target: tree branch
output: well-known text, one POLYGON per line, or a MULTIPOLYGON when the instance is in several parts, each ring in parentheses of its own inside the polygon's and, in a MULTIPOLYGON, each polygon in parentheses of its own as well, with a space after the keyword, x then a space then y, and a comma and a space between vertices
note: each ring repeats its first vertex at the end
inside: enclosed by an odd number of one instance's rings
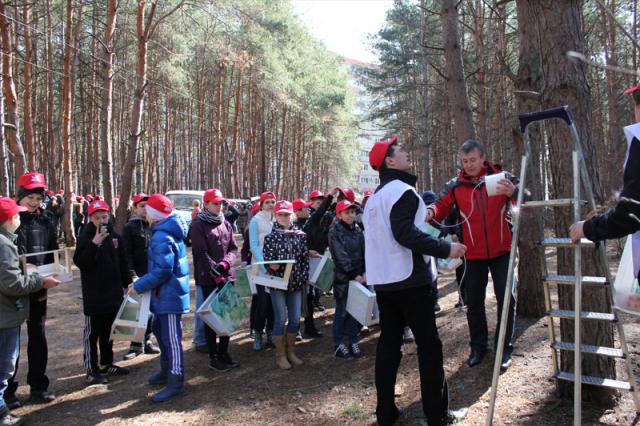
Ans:
MULTIPOLYGON (((160 23, 167 18, 177 11, 184 4, 186 0, 181 0, 175 7, 165 14, 158 19, 153 25, 150 30, 147 25, 147 41, 151 37, 157 28, 160 23)), ((156 6, 156 2, 154 1, 152 10, 152 14, 154 11, 156 6)), ((148 26, 151 22, 151 18, 148 22, 148 26)), ((149 16, 152 18, 152 15, 149 16)))

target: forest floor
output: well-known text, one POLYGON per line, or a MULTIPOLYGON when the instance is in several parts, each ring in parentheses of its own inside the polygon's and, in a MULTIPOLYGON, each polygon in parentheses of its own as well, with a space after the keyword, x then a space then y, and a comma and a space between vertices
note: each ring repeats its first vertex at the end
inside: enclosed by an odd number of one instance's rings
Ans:
MULTIPOLYGON (((241 366, 225 374, 209 370, 207 355, 196 352, 192 344, 194 299, 192 291, 192 312, 184 316, 184 340, 187 396, 164 404, 153 404, 149 398, 157 389, 146 384, 146 378, 159 368, 158 355, 144 355, 127 362, 121 360, 129 345, 118 341, 113 349, 118 363, 131 369, 131 375, 111 379, 108 385, 85 387, 82 354, 83 317, 79 272, 75 269, 76 280, 49 292, 47 335, 49 343, 49 363, 47 372, 57 399, 49 405, 27 404, 13 413, 28 416, 29 425, 216 424, 240 425, 253 424, 288 425, 369 425, 375 423, 374 361, 379 329, 375 327, 360 339, 365 357, 357 360, 343 360, 332 357, 331 332, 333 297, 322 297, 327 309, 315 315, 325 337, 298 343, 297 350, 304 360, 303 366, 287 371, 276 370, 273 350, 254 353, 247 329, 232 336, 231 353, 241 366)), ((518 318, 513 366, 501 376, 494 425, 572 425, 572 400, 560 400, 556 395, 545 319, 533 320, 518 318)), ((465 312, 454 308, 459 296, 453 274, 449 273, 439 278, 442 311, 436 319, 444 349, 445 369, 450 391, 451 408, 469 407, 468 417, 458 424, 483 425, 488 407, 493 360, 491 353, 479 367, 469 368, 466 364, 468 353, 468 335, 465 312)), ((426 425, 422 414, 416 346, 412 343, 403 346, 403 356, 397 382, 397 404, 408 409, 401 425, 426 425)), ((615 406, 603 407, 583 402, 583 424, 633 425, 635 413, 630 393, 622 393, 615 406)), ((640 363, 640 321, 625 316, 627 337, 634 365, 640 363)), ((27 399, 26 374, 26 329, 23 327, 19 397, 27 399)), ((487 292, 487 309, 491 336, 495 326, 496 306, 491 283, 487 292)), ((624 379, 623 362, 618 362, 618 376, 624 379)))

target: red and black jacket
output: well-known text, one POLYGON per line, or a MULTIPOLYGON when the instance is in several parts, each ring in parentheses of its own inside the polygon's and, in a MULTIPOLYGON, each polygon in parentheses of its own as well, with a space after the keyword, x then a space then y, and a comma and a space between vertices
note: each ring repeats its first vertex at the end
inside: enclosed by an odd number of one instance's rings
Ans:
MULTIPOLYGON (((435 205, 431 206, 434 212, 434 219, 442 223, 457 205, 459 212, 459 222, 462 228, 463 243, 467 246, 466 260, 482 260, 495 258, 510 252, 512 237, 510 226, 510 203, 517 198, 517 189, 511 199, 503 195, 488 197, 483 177, 503 171, 501 167, 486 161, 483 169, 478 177, 470 177, 461 170, 459 176, 447 182, 435 205)), ((509 173, 505 172, 507 178, 517 185, 518 179, 509 173)))

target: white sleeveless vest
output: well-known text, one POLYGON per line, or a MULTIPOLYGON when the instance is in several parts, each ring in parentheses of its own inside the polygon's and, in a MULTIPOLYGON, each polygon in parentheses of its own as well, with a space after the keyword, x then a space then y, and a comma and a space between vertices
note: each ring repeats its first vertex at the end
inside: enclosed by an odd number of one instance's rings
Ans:
MULTIPOLYGON (((410 190, 419 198, 419 204, 414 223, 420 230, 425 230, 426 206, 413 187, 399 180, 392 180, 369 198, 366 204, 363 217, 365 241, 365 260, 367 284, 372 285, 381 285, 395 283, 407 279, 413 271, 413 259, 411 250, 399 244, 393 236, 390 221, 390 215, 392 207, 406 191, 410 190)), ((429 265, 429 256, 424 256, 425 262, 429 265)))

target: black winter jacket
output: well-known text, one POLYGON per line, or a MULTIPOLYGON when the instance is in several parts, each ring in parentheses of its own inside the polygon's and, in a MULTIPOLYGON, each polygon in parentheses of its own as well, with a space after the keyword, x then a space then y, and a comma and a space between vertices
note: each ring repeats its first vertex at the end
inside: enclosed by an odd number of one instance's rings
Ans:
POLYGON ((140 277, 146 274, 148 270, 148 261, 147 254, 151 235, 151 231, 147 221, 138 216, 132 216, 124 226, 122 236, 126 255, 127 263, 130 273, 140 277))
MULTIPOLYGON (((429 266, 424 260, 423 255, 428 255, 440 258, 448 258, 452 244, 444 240, 432 238, 429 234, 423 232, 415 226, 414 222, 419 204, 418 196, 411 191, 406 191, 392 207, 390 215, 391 230, 396 241, 401 245, 412 250, 413 264, 413 270, 410 276, 405 280, 376 287, 376 291, 396 291, 430 284, 437 277, 432 277, 429 266)), ((413 187, 417 183, 417 177, 408 173, 393 169, 387 169, 380 172, 381 183, 376 192, 389 182, 399 179, 413 187)))
POLYGON ((74 257, 74 264, 80 269, 84 310, 84 315, 109 314, 117 312, 123 299, 123 291, 132 281, 126 259, 126 255, 122 238, 109 226, 109 235, 100 246, 95 245, 92 241, 96 233, 96 227, 90 221, 83 229, 77 241, 76 251, 74 257))
POLYGON ((313 211, 302 229, 307 234, 309 249, 317 251, 320 255, 324 254, 328 246, 328 236, 329 230, 335 218, 335 207, 333 204, 333 195, 328 195, 317 210, 313 211))
POLYGON ((334 294, 337 299, 346 298, 348 291, 348 285, 349 281, 354 279, 365 272, 365 246, 364 235, 361 229, 356 223, 349 225, 340 220, 331 226, 328 239, 331 255, 335 266, 334 271, 334 294))
MULTIPOLYGON (((593 241, 608 239, 620 238, 640 230, 640 222, 636 221, 640 218, 640 205, 627 201, 619 201, 614 208, 603 214, 598 215, 585 222, 583 230, 586 237, 593 241), (637 218, 633 220, 632 213, 637 218)), ((634 138, 632 141, 623 177, 623 188, 619 196, 635 200, 640 202, 640 140, 634 138)))
MULTIPOLYGON (((57 240, 57 229, 51 213, 45 210, 37 209, 34 213, 28 212, 20 212, 21 226, 14 232, 17 236, 16 243, 20 255, 60 249, 57 240)), ((52 254, 29 257, 26 259, 28 263, 38 266, 54 262, 54 256, 52 254)), ((47 293, 47 289, 42 289, 30 295, 31 300, 42 300, 46 298, 47 293)))
MULTIPOLYGON (((59 249, 55 225, 49 212, 38 209, 34 213, 26 212, 20 213, 21 224, 15 233, 17 235, 16 244, 20 255, 30 253, 34 253, 59 249)), ((53 254, 28 257, 27 262, 38 266, 53 262, 53 254)))
MULTIPOLYGON (((265 261, 282 260, 288 260, 292 259, 296 261, 293 267, 290 277, 287 291, 295 291, 299 289, 308 282, 309 274, 309 269, 307 235, 295 227, 288 229, 284 229, 278 222, 274 223, 272 232, 265 237, 263 251, 265 261)), ((282 264, 276 272, 267 266, 268 273, 274 276, 283 277, 285 268, 282 264)))

